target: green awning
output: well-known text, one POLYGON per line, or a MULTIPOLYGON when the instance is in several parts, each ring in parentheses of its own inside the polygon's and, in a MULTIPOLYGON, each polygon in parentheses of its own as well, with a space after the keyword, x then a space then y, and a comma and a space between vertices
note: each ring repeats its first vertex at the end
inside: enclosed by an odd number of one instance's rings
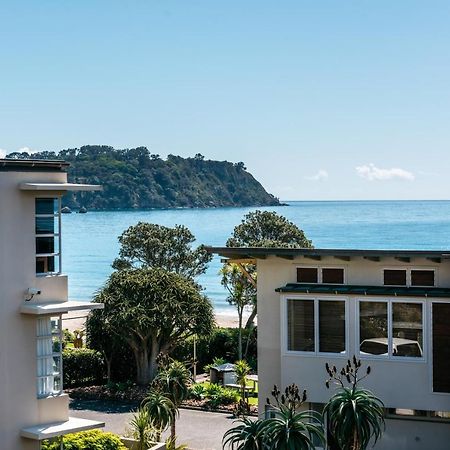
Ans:
POLYGON ((450 288, 415 287, 408 287, 404 286, 396 287, 378 286, 356 285, 341 285, 319 284, 289 283, 284 286, 275 289, 276 292, 285 293, 327 294, 344 295, 361 295, 384 296, 399 296, 422 297, 450 298, 450 288))

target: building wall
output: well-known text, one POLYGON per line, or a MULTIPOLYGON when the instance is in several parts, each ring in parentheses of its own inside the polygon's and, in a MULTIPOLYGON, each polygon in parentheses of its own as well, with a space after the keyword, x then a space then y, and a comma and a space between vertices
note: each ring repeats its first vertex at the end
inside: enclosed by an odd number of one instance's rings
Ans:
MULTIPOLYGON (((296 268, 300 266, 344 267, 346 271, 346 284, 375 285, 383 285, 382 268, 435 268, 436 272, 437 287, 450 287, 450 262, 444 260, 440 263, 434 263, 422 258, 405 263, 389 257, 378 262, 357 258, 344 262, 332 257, 327 257, 318 262, 301 257, 291 261, 271 256, 258 260, 258 344, 259 396, 260 413, 263 414, 265 402, 275 384, 282 388, 294 382, 308 391, 308 401, 315 403, 325 403, 333 393, 325 387, 326 377, 325 362, 336 365, 338 369, 345 366, 347 359, 357 352, 356 335, 357 299, 369 297, 348 297, 348 337, 349 349, 348 354, 331 356, 296 354, 286 351, 284 298, 315 298, 306 294, 282 294, 275 292, 276 288, 296 282, 296 268)), ((431 378, 432 358, 429 335, 425 342, 425 361, 404 361, 382 360, 369 356, 361 356, 364 366, 371 365, 372 373, 364 382, 364 386, 374 391, 384 402, 387 407, 444 411, 450 411, 450 394, 432 393, 431 378)), ((448 448, 450 440, 450 424, 401 420, 389 420, 388 430, 382 442, 376 445, 380 449, 432 449, 448 448), (447 446, 442 447, 440 436, 445 437, 447 446), (405 427, 409 430, 406 436, 403 432, 405 427), (418 431, 416 441, 414 431, 418 431), (389 444, 395 441, 395 446, 389 444)), ((425 334, 431 329, 431 299, 426 299, 425 334)), ((347 298, 342 296, 332 296, 332 298, 347 298)), ((450 301, 450 299, 438 299, 442 301, 450 301)), ((404 301, 411 301, 410 296, 404 301)))
POLYGON ((34 172, 0 172, 0 382, 0 446, 1 450, 38 449, 38 442, 19 438, 21 428, 55 420, 64 420, 68 418, 67 396, 63 395, 53 398, 38 400, 36 392, 36 317, 20 314, 19 309, 23 301, 26 289, 30 287, 38 287, 43 293, 32 302, 44 302, 48 300, 67 300, 67 276, 52 276, 36 278, 35 271, 35 193, 18 190, 20 182, 66 182, 66 174, 61 172, 38 173, 34 172))

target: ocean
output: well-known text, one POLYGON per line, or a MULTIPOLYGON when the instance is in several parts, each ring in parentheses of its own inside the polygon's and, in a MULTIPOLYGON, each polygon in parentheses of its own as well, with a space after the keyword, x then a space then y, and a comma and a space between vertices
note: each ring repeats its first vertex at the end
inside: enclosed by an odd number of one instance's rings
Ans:
MULTIPOLYGON (((298 225, 317 248, 392 249, 450 250, 450 201, 288 201, 288 206, 260 208, 169 209, 165 210, 89 212, 85 214, 62 214, 62 271, 69 276, 69 299, 74 300, 90 300, 98 289, 102 287, 112 270, 111 265, 119 250, 118 236, 128 227, 142 221, 171 226, 178 224, 187 226, 195 235, 198 243, 216 246, 224 246, 227 239, 246 214, 257 209, 275 211, 298 225)), ((227 303, 226 293, 220 283, 219 270, 221 266, 220 257, 215 257, 205 274, 198 280, 213 303, 215 311, 225 313, 235 309, 227 303)))

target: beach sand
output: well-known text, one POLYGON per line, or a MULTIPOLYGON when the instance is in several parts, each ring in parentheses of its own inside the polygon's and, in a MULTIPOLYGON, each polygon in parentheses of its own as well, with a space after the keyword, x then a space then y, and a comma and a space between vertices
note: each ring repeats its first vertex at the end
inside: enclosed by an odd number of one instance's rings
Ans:
MULTIPOLYGON (((63 329, 68 329, 73 332, 75 330, 80 330, 85 328, 85 324, 86 318, 88 311, 75 311, 63 315, 63 320, 62 325, 63 329)), ((238 328, 238 317, 237 312, 233 311, 228 312, 216 312, 215 317, 216 322, 219 327, 223 327, 238 328)), ((244 316, 243 325, 245 325, 246 320, 249 315, 247 312, 244 316)))

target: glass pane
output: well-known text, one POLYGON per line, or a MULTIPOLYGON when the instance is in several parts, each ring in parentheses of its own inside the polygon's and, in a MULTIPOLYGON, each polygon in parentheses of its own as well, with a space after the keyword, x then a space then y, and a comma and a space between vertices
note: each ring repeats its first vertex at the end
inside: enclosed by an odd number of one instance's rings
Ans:
POLYGON ((53 367, 52 365, 53 370, 53 374, 59 374, 61 370, 61 360, 59 356, 54 356, 53 359, 53 367))
POLYGON ((344 282, 344 270, 342 269, 336 269, 324 268, 322 271, 322 282, 324 283, 337 284, 343 284, 344 282))
POLYGON ((341 301, 319 301, 319 351, 321 352, 338 353, 345 352, 346 348, 345 343, 345 302, 341 301))
POLYGON ((316 268, 297 268, 297 282, 312 283, 317 283, 318 281, 318 269, 316 268))
POLYGON ((411 284, 414 286, 434 286, 434 271, 430 270, 412 270, 411 273, 411 284))
POLYGON ((433 366, 433 392, 439 392, 450 393, 450 319, 450 303, 433 303, 432 308, 432 320, 433 366))
POLYGON ((57 244, 58 240, 53 237, 36 237, 36 254, 58 253, 57 244))
POLYGON ((62 389, 62 385, 60 375, 53 377, 53 392, 56 393, 60 392, 62 389))
POLYGON ((36 274, 51 273, 58 273, 59 271, 59 257, 51 256, 40 256, 36 257, 36 274))
POLYGON ((35 230, 36 234, 53 234, 58 233, 58 217, 36 217, 35 222, 35 230))
POLYGON ((35 205, 36 214, 54 214, 58 213, 58 199, 52 198, 36 198, 35 205))
POLYGON ((298 300, 288 299, 288 350, 297 351, 315 351, 314 338, 314 300, 298 300))
POLYGON ((387 302, 360 302, 360 353, 363 354, 384 355, 388 355, 388 331, 387 302))
POLYGON ((401 286, 406 285, 406 270, 384 270, 384 285, 392 285, 401 286))
POLYGON ((393 348, 392 351, 394 356, 419 357, 423 357, 423 321, 422 304, 412 303, 392 303, 393 348))

